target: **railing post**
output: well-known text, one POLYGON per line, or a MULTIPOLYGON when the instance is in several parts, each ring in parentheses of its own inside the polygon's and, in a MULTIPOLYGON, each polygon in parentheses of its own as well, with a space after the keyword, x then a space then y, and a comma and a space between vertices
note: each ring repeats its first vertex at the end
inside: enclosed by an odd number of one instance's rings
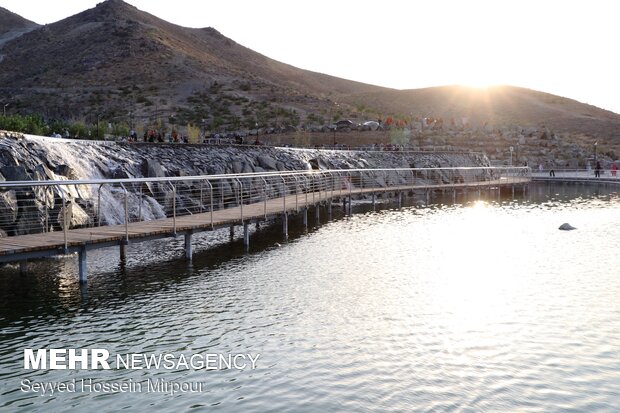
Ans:
POLYGON ((243 210, 243 185, 240 179, 239 178, 235 178, 235 180, 239 185, 239 198, 240 212, 241 218, 240 216, 241 223, 242 225, 244 221, 243 210))
POLYGON ((200 202, 200 212, 201 214, 204 210, 203 195, 203 182, 204 181, 200 180, 199 196, 200 202))
POLYGON ((142 213, 143 195, 143 184, 140 184, 139 199, 138 218, 138 222, 141 222, 142 220, 142 213))
POLYGON ((211 227, 212 231, 214 229, 213 214, 214 203, 213 200, 213 187, 209 180, 206 181, 209 187, 210 193, 210 215, 211 227))
POLYGON ((295 186, 295 196, 296 208, 296 212, 299 212, 298 196, 299 188, 299 183, 298 179, 296 175, 292 175, 295 180, 296 185, 295 186))
POLYGON ((308 202, 308 193, 309 189, 308 184, 308 177, 307 172, 305 176, 304 174, 304 181, 306 190, 304 191, 305 195, 305 206, 307 210, 308 202))
POLYGON ((49 228, 48 229, 49 221, 49 210, 47 196, 49 187, 47 186, 44 187, 45 201, 45 228, 44 232, 47 233, 49 228))
POLYGON ((128 222, 129 218, 128 209, 128 192, 123 183, 120 184, 124 192, 124 211, 125 237, 125 241, 128 242, 129 241, 128 232, 128 222))
POLYGON ((267 216, 267 182, 265 178, 263 177, 261 177, 262 180, 264 185, 263 188, 263 193, 264 213, 264 217, 266 220, 267 216))
POLYGON ((64 246, 64 250, 66 254, 67 252, 68 247, 67 232, 67 205, 65 195, 63 191, 60 186, 61 185, 57 185, 59 192, 61 195, 63 207, 62 209, 63 211, 63 230, 64 246))
POLYGON ((347 173, 347 180, 349 188, 349 198, 348 207, 349 211, 348 215, 352 215, 352 186, 353 186, 352 182, 352 178, 350 173, 347 173))
POLYGON ((363 181, 362 172, 360 169, 359 174, 359 182, 360 190, 360 194, 363 194, 363 181))
POLYGON ((169 180, 168 183, 172 186, 173 194, 173 231, 175 238, 176 236, 177 229, 176 220, 176 185, 172 184, 169 180))
POLYGON ((283 212, 286 213, 286 181, 284 177, 282 176, 280 176, 283 182, 283 212))
POLYGON ((98 193, 97 216, 97 226, 101 226, 101 189, 104 184, 100 184, 99 186, 98 193))

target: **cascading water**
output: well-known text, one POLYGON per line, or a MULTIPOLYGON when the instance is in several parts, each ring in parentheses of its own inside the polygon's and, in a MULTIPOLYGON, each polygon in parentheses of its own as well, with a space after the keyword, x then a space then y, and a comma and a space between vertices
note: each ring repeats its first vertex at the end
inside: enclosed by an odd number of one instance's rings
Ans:
MULTIPOLYGON (((323 150, 267 147, 124 143, 74 140, 0 132, 0 181, 48 180, 52 181, 139 178, 145 177, 165 179, 174 176, 188 176, 317 169, 394 168, 419 168, 489 166, 488 158, 476 153, 433 153, 323 150)), ((176 183, 176 189, 164 182, 119 184, 58 186, 52 185, 31 190, 15 191, 0 188, 0 236, 52 231, 62 228, 68 211, 70 211, 70 227, 76 227, 103 224, 121 224, 125 222, 125 203, 130 221, 159 219, 171 215, 173 206, 182 214, 205 210, 201 193, 205 188, 190 180, 176 183)), ((224 179, 214 183, 217 199, 205 199, 206 203, 222 202, 226 199, 235 204, 236 182, 224 179)), ((383 186, 397 185, 404 177, 388 176, 382 183, 380 177, 364 178, 373 180, 383 186)), ((281 190, 281 185, 269 184, 265 191, 276 193, 281 190)), ((445 172, 432 172, 435 179, 445 172)), ((430 179, 425 172, 418 179, 430 179)))
MULTIPOLYGON (((55 175, 58 180, 70 179, 75 180, 93 180, 109 178, 110 171, 122 169, 121 164, 126 167, 136 162, 128 156, 117 160, 109 158, 109 153, 102 151, 102 148, 113 143, 81 141, 26 135, 26 139, 37 144, 44 150, 47 162, 53 164, 63 164, 68 166, 72 176, 66 177, 55 175)), ((102 223, 111 224, 120 224, 125 222, 125 192, 119 187, 106 185, 98 186, 80 186, 79 194, 74 193, 66 194, 72 198, 80 198, 93 204, 94 208, 94 213, 102 223)), ((128 192, 129 218, 135 220, 140 216, 144 220, 162 218, 166 216, 163 206, 150 196, 128 192)))

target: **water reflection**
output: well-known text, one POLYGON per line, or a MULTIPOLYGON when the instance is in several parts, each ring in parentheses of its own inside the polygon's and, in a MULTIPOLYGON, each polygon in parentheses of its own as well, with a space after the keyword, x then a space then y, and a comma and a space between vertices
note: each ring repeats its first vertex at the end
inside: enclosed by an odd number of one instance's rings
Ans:
POLYGON ((245 253, 239 231, 231 244, 226 231, 204 234, 196 239, 196 254, 192 263, 183 260, 183 239, 131 245, 124 264, 115 248, 91 254, 91 275, 86 290, 75 281, 76 257, 66 257, 30 263, 31 273, 21 276, 15 267, 0 269, 0 378, 0 409, 39 411, 62 410, 69 406, 79 411, 98 409, 162 410, 279 411, 613 411, 620 389, 620 281, 615 270, 620 264, 615 248, 619 244, 620 199, 614 189, 543 185, 531 186, 525 198, 506 193, 498 203, 497 194, 457 193, 457 204, 450 204, 454 194, 437 194, 432 201, 446 201, 425 207, 422 195, 404 200, 410 206, 399 210, 394 203, 356 205, 358 213, 347 218, 334 208, 335 219, 306 230, 300 217, 290 219, 288 243, 283 241, 281 221, 252 234, 250 253, 245 253), (21 376, 20 353, 24 347, 76 347, 97 345, 118 353, 160 351, 237 351, 262 353, 258 370, 247 372, 124 371, 98 372, 45 371, 30 376, 53 381, 92 376, 107 380, 152 377, 206 380, 208 392, 174 398, 164 394, 98 396, 65 394, 49 398, 21 394, 18 390, 21 376), (580 229, 566 233, 556 228, 567 221, 580 229))

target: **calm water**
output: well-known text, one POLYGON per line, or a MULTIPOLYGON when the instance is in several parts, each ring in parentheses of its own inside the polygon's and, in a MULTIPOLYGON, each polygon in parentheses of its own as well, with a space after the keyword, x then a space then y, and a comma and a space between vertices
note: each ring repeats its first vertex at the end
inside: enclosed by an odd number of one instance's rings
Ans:
POLYGON ((253 235, 251 252, 245 254, 239 240, 229 244, 227 232, 202 236, 192 265, 182 260, 182 243, 151 242, 130 247, 127 264, 119 263, 117 250, 110 249, 91 254, 89 288, 80 289, 75 280, 76 258, 70 257, 32 263, 30 275, 20 276, 15 268, 0 268, 0 411, 154 411, 372 411, 495 412, 618 411, 620 401, 620 197, 611 190, 582 186, 535 186, 526 199, 479 202, 396 209, 386 204, 376 213, 362 211, 350 218, 340 218, 305 232, 292 222, 289 242, 282 242, 279 224, 253 235), (111 354, 140 353, 260 353, 256 370, 23 370, 23 348, 94 348, 107 348, 111 354), (201 393, 59 393, 49 397, 20 391, 20 381, 61 382, 84 378, 107 382, 142 381, 149 378, 206 383, 201 393), (569 232, 556 229, 566 221, 579 229, 569 232))

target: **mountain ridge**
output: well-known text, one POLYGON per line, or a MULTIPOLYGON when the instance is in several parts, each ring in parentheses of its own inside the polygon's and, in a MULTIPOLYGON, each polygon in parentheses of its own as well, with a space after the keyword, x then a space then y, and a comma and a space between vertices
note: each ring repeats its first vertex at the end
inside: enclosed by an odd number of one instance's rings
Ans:
POLYGON ((429 117, 449 119, 464 118, 479 124, 543 126, 559 130, 601 135, 620 143, 620 115, 564 97, 513 86, 501 86, 484 89, 450 86, 404 90, 391 89, 304 70, 275 60, 242 46, 213 28, 187 28, 166 21, 119 0, 107 0, 90 9, 48 25, 37 27, 0 45, 0 92, 13 102, 10 108, 20 113, 36 112, 52 118, 78 119, 99 116, 111 119, 140 120, 147 122, 170 118, 179 123, 201 123, 209 129, 244 127, 267 124, 329 123, 337 118, 375 119, 390 116, 405 118, 429 117))

